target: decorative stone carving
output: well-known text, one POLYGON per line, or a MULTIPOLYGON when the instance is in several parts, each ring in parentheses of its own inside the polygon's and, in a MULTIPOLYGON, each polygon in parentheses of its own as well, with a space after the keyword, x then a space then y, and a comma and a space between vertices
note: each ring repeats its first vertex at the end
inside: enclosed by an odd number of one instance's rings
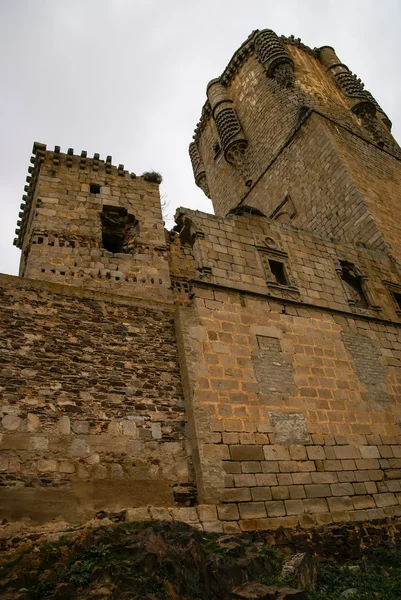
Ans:
POLYGON ((285 48, 284 44, 280 38, 274 31, 266 29, 259 32, 255 38, 255 52, 266 71, 268 76, 275 79, 282 87, 288 87, 292 85, 294 77, 294 67, 293 62, 285 48))
POLYGON ((196 143, 192 142, 189 146, 189 153, 195 178, 195 182, 198 187, 200 187, 207 197, 210 198, 210 193, 206 177, 206 173, 204 165, 202 160, 196 143))
POLYGON ((239 171, 247 186, 252 184, 249 174, 249 168, 246 155, 246 151, 248 143, 243 131, 232 101, 228 96, 226 88, 222 85, 218 79, 210 81, 207 90, 208 98, 212 108, 212 112, 226 161, 239 171))
POLYGON ((349 70, 347 66, 340 61, 333 48, 329 46, 323 46, 320 50, 319 57, 320 61, 334 77, 338 85, 349 98, 353 100, 351 110, 359 117, 363 119, 374 116, 378 110, 381 119, 388 129, 391 129, 391 123, 382 109, 370 92, 364 89, 364 84, 349 70))

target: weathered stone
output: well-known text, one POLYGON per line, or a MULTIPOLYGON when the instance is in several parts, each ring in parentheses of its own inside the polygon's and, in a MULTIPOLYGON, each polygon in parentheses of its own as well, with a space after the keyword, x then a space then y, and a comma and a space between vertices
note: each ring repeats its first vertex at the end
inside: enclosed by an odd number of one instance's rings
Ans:
POLYGON ((8 431, 14 431, 18 429, 22 424, 22 419, 15 415, 9 414, 11 415, 6 415, 2 420, 3 427, 8 431))

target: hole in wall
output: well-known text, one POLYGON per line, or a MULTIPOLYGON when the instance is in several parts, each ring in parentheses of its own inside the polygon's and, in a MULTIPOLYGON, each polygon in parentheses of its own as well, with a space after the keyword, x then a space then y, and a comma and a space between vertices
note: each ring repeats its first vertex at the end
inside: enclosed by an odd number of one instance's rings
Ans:
POLYGON ((102 247, 113 254, 118 253, 131 253, 136 245, 136 241, 139 231, 139 224, 134 215, 128 213, 125 208, 104 205, 100 215, 102 227, 102 247))
POLYGON ((101 193, 100 192, 101 188, 100 184, 99 184, 94 183, 90 184, 90 193, 95 194, 101 193))
POLYGON ((282 285, 288 285, 288 280, 286 276, 284 264, 282 262, 270 259, 269 260, 269 266, 272 274, 277 284, 282 285))

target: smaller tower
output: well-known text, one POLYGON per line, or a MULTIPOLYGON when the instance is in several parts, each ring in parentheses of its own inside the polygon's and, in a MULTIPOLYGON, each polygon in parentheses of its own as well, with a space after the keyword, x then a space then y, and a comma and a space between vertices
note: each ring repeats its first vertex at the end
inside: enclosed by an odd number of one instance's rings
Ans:
POLYGON ((111 156, 102 161, 97 153, 90 159, 84 150, 79 157, 71 148, 65 155, 57 145, 53 151, 47 150, 45 145, 35 142, 24 196, 14 244, 21 249, 20 276, 33 279, 50 281, 138 297, 166 300, 170 298, 170 281, 165 238, 158 186, 162 180, 159 174, 147 173, 140 177, 125 170, 123 165, 113 166, 111 156))

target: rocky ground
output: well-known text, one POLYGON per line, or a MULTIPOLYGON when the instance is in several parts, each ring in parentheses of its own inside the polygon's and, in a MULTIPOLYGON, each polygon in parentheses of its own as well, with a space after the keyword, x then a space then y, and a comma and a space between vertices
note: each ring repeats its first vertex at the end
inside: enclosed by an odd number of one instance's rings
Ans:
POLYGON ((389 546, 370 549, 356 559, 346 561, 340 556, 321 562, 307 553, 289 554, 269 545, 267 535, 261 532, 230 535, 205 533, 178 522, 112 523, 106 518, 105 525, 44 535, 34 534, 22 537, 16 535, 6 540, 0 563, 0 597, 5 600, 51 598, 55 599, 152 600, 232 600, 236 599, 283 600, 373 600, 377 599, 394 600, 401 598, 401 551, 389 546))

